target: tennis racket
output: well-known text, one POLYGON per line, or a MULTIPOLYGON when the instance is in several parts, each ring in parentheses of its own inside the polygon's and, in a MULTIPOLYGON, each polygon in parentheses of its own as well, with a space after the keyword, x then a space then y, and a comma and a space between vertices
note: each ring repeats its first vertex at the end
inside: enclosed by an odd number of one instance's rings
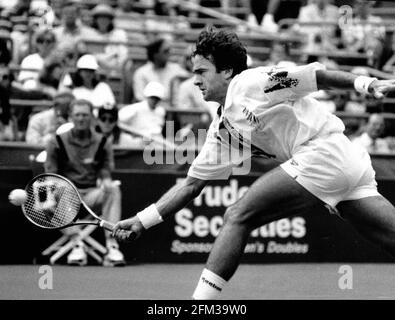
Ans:
MULTIPOLYGON (((22 206, 22 211, 28 220, 37 226, 47 229, 60 229, 77 225, 97 225, 112 232, 115 225, 112 223, 102 219, 95 214, 82 199, 80 194, 72 182, 63 176, 56 174, 44 173, 35 177, 29 182, 25 188, 27 194, 27 198, 25 202, 22 206), (79 220, 79 218, 88 214, 92 216, 95 220, 79 220)), ((134 240, 136 236, 134 232, 130 232, 128 240, 134 240)))

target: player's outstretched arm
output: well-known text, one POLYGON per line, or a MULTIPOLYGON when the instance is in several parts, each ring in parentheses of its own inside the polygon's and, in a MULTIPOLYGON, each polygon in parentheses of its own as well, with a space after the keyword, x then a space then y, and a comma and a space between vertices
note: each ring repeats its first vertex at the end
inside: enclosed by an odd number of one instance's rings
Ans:
POLYGON ((175 185, 158 200, 156 204, 153 204, 141 211, 131 218, 123 220, 117 223, 112 234, 117 240, 122 241, 128 240, 128 236, 127 231, 131 231, 135 233, 136 237, 139 237, 143 231, 155 225, 156 225, 170 217, 183 208, 192 200, 197 197, 209 181, 193 178, 188 176, 183 181, 175 185))
POLYGON ((339 89, 348 90, 355 90, 362 93, 371 94, 377 98, 383 98, 385 94, 391 91, 395 91, 395 79, 389 80, 378 80, 377 78, 362 76, 358 76, 348 72, 341 71, 317 70, 316 72, 317 86, 319 90, 339 89))

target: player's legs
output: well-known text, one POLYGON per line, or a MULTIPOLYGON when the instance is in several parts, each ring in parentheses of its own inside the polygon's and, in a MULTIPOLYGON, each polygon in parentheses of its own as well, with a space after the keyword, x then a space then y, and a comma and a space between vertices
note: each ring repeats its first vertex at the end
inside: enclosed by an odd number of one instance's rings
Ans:
POLYGON ((342 201, 337 207, 342 217, 353 225, 361 234, 374 243, 380 246, 395 257, 395 208, 387 199, 380 195, 381 196, 368 197, 356 200, 342 201))
MULTIPOLYGON (((277 167, 264 175, 254 182, 244 196, 233 205, 226 210, 224 218, 224 224, 219 233, 210 254, 206 265, 206 269, 214 273, 214 284, 217 276, 227 281, 232 277, 238 266, 249 236, 252 230, 260 226, 270 222, 293 214, 305 212, 319 205, 323 205, 322 201, 317 198, 304 188, 280 167, 277 167)), ((215 297, 206 294, 205 289, 201 288, 206 280, 212 276, 203 274, 193 296, 196 299, 211 299, 215 297)))

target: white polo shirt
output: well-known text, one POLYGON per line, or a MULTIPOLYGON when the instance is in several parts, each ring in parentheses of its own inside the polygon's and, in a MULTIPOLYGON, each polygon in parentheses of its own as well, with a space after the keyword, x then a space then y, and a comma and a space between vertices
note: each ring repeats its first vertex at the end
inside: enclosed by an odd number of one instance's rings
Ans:
POLYGON ((283 162, 291 158, 302 145, 313 139, 334 133, 343 133, 345 124, 338 118, 329 112, 314 98, 306 97, 309 93, 317 91, 316 71, 325 68, 322 64, 313 63, 303 66, 296 66, 283 68, 273 67, 260 67, 246 70, 233 78, 228 88, 224 107, 221 114, 216 117, 210 127, 205 144, 189 169, 188 175, 203 180, 228 179, 234 168, 255 153, 283 162), (232 151, 231 143, 236 147, 240 143, 244 146, 243 152, 232 151))

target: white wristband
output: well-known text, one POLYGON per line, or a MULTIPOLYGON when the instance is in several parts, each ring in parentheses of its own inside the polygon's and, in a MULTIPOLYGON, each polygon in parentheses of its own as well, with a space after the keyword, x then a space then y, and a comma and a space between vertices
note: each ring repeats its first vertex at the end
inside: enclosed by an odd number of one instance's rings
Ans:
POLYGON ((148 207, 136 214, 145 229, 147 229, 160 223, 164 220, 163 219, 160 215, 154 203, 148 207))
POLYGON ((378 79, 376 78, 364 76, 359 76, 355 79, 354 83, 354 87, 357 92, 364 93, 366 94, 369 93, 368 89, 370 84, 374 81, 378 79))

